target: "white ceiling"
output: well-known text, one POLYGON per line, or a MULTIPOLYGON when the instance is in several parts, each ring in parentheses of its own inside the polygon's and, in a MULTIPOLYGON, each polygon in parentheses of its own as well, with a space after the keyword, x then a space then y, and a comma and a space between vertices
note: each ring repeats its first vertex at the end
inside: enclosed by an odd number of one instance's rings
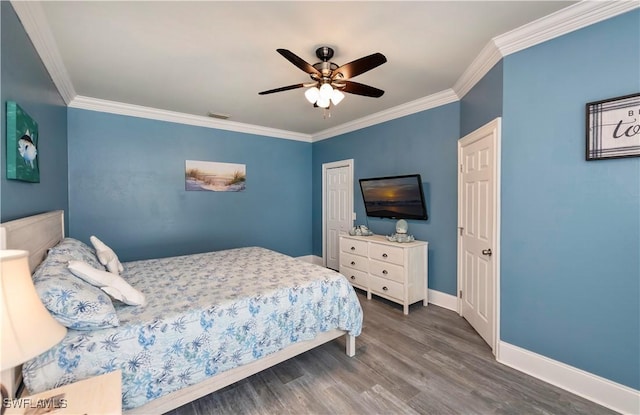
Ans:
POLYGON ((41 32, 51 35, 50 49, 58 49, 60 59, 58 73, 67 78, 72 99, 99 99, 204 117, 210 112, 230 115, 229 122, 279 129, 311 136, 440 93, 447 91, 457 98, 465 74, 494 38, 571 5, 576 1, 360 1, 355 2, 267 1, 219 1, 197 2, 136 1, 116 2, 82 1, 39 2, 41 32), (389 62, 353 79, 386 91, 380 99, 349 95, 324 118, 323 110, 307 104, 303 88, 259 97, 258 91, 309 81, 309 76, 276 53, 277 48, 288 49, 311 64, 316 62, 315 49, 323 44, 336 49, 332 61, 340 65, 375 52, 384 54, 389 62))

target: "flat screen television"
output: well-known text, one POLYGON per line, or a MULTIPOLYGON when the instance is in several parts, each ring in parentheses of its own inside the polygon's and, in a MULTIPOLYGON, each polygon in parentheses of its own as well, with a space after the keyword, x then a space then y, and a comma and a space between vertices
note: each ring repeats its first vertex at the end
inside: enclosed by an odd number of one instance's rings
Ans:
POLYGON ((421 177, 419 174, 361 179, 359 180, 365 206, 367 216, 374 217, 400 219, 414 219, 427 220, 428 216, 423 191, 421 177))

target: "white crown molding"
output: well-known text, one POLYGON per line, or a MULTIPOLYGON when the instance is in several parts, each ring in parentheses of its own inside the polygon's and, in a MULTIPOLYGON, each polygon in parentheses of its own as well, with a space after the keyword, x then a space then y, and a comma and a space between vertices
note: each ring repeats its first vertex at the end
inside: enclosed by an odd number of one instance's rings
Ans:
POLYGON ((588 26, 627 12, 640 7, 640 2, 636 0, 623 0, 619 1, 582 1, 522 26, 516 29, 493 38, 493 39, 503 57, 588 26))
POLYGON ((496 63, 506 56, 588 26, 624 13, 640 7, 638 0, 603 1, 586 0, 572 5, 513 30, 493 38, 484 48, 454 85, 453 89, 460 98, 464 97, 473 87, 477 82, 481 80, 496 63))
POLYGON ((121 114, 220 129, 309 142, 318 141, 460 100, 487 74, 489 70, 505 56, 640 7, 638 0, 597 1, 585 0, 563 9, 511 31, 493 38, 482 50, 452 88, 369 116, 309 135, 301 133, 227 121, 216 120, 211 118, 144 107, 85 97, 77 96, 50 29, 40 2, 10 0, 12 5, 65 103, 71 107, 121 114))
POLYGON ((12 0, 11 3, 23 26, 30 39, 65 103, 68 105, 76 95, 76 93, 53 36, 40 3, 28 1, 18 1, 12 0))
POLYGON ((624 414, 640 414, 640 391, 636 390, 574 367, 502 341, 499 345, 499 362, 597 403, 624 414))
POLYGON ((342 134, 360 129, 398 118, 444 105, 449 103, 458 101, 459 99, 455 92, 451 88, 443 91, 379 112, 338 126, 321 131, 312 135, 312 142, 320 141, 326 139, 342 134))
POLYGON ((210 128, 258 135, 307 142, 311 142, 311 136, 306 134, 277 129, 225 120, 221 120, 212 118, 136 105, 82 96, 76 96, 68 105, 68 107, 135 117, 157 120, 210 128))
POLYGON ((503 57, 492 39, 482 50, 478 56, 473 61, 454 85, 453 90, 460 98, 464 97, 503 57))

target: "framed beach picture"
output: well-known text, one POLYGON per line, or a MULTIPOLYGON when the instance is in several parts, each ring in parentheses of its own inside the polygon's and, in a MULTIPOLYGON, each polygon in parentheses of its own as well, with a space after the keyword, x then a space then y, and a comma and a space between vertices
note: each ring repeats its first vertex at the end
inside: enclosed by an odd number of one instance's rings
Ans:
POLYGON ((185 187, 187 191, 205 191, 228 192, 237 192, 245 190, 246 176, 246 165, 241 164, 201 161, 187 160, 185 171, 185 187))
POLYGON ((38 124, 18 105, 12 101, 7 101, 6 108, 6 121, 7 127, 6 142, 6 160, 7 178, 11 179, 37 183, 40 182, 39 166, 38 159, 38 124))
POLYGON ((593 160, 628 157, 640 157, 640 93, 629 95, 594 102, 586 103, 586 160, 593 160))

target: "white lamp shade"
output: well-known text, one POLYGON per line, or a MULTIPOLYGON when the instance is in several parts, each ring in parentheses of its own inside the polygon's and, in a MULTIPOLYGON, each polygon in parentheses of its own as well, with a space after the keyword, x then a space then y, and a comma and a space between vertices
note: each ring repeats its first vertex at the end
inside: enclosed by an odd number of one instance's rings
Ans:
POLYGON ((17 366, 47 350, 62 340, 66 333, 67 329, 55 320, 41 302, 32 281, 28 261, 28 252, 19 250, 1 250, 0 255, 0 310, 1 314, 0 341, 0 371, 17 366))
POLYGON ((331 100, 334 105, 338 105, 344 98, 345 96, 342 92, 337 89, 334 89, 332 93, 331 100))
POLYGON ((328 108, 330 104, 330 99, 328 98, 324 98, 321 96, 318 100, 316 104, 320 107, 323 108, 328 108))
POLYGON ((311 87, 305 92, 305 96, 308 101, 312 104, 315 104, 318 99, 320 95, 319 89, 316 87, 311 87))
POLYGON ((331 97, 333 92, 333 89, 329 83, 324 83, 326 84, 322 84, 319 90, 320 99, 328 101, 331 97))

